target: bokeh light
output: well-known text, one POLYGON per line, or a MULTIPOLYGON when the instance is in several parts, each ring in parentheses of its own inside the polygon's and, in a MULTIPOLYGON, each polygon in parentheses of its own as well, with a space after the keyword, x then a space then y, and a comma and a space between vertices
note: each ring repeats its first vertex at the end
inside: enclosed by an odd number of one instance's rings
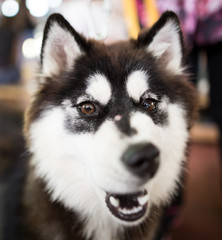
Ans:
POLYGON ((28 59, 32 59, 38 57, 39 57, 41 48, 42 36, 43 35, 39 35, 35 38, 28 38, 23 42, 22 49, 23 56, 28 59))
POLYGON ((2 14, 7 17, 12 17, 16 16, 19 10, 19 5, 17 1, 13 0, 6 0, 2 3, 1 8, 2 14))
POLYGON ((26 6, 29 10, 31 15, 35 17, 42 17, 46 15, 48 13, 49 9, 49 2, 46 0, 26 0, 26 6))

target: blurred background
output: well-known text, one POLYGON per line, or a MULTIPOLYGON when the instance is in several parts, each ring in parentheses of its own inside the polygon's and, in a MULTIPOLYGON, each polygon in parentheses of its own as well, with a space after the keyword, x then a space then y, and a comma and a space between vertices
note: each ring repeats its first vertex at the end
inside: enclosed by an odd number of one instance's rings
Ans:
POLYGON ((0 0, 0 232, 7 228, 2 219, 1 211, 7 206, 9 212, 13 213, 15 206, 11 202, 11 198, 19 192, 19 188, 13 189, 14 184, 23 178, 23 172, 14 175, 15 169, 22 168, 23 158, 25 152, 24 141, 22 134, 23 117, 24 111, 30 101, 30 97, 36 89, 36 81, 42 37, 42 33, 47 17, 54 12, 62 13, 67 20, 73 25, 76 30, 87 37, 91 37, 110 43, 117 40, 122 40, 136 37, 141 29, 150 27, 159 17, 164 10, 173 10, 178 14, 184 34, 187 49, 186 62, 188 67, 186 71, 190 74, 191 80, 199 91, 200 111, 199 117, 191 130, 190 152, 188 162, 188 172, 185 182, 185 190, 182 207, 178 217, 173 221, 168 238, 176 240, 199 239, 222 239, 222 196, 221 157, 222 105, 222 0, 105 0, 0 0), (7 194, 10 187, 13 191, 7 194))

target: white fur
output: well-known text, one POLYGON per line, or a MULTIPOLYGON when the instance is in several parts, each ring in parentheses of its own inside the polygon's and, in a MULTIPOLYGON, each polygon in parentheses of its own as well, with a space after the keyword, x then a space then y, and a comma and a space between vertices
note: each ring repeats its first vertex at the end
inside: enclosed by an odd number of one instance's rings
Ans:
POLYGON ((86 90, 86 93, 91 96, 96 100, 102 104, 105 105, 108 103, 111 97, 111 86, 109 82, 105 76, 99 73, 96 73, 88 78, 88 86, 86 90))
POLYGON ((148 82, 148 76, 146 72, 142 70, 138 70, 133 72, 128 76, 126 84, 126 88, 129 96, 130 97, 134 99, 134 101, 139 102, 140 99, 144 92, 146 92, 148 89, 148 85, 147 80, 148 82))
POLYGON ((169 115, 169 123, 165 126, 159 126, 155 125, 150 117, 140 112, 135 112, 131 113, 131 126, 137 130, 137 134, 131 137, 123 136, 119 131, 115 124, 115 120, 106 120, 101 126, 95 134, 90 133, 78 134, 71 133, 64 127, 66 115, 76 118, 77 111, 72 112, 71 104, 65 101, 61 107, 54 107, 46 112, 35 122, 31 125, 30 134, 31 148, 30 150, 33 154, 32 164, 35 166, 35 171, 36 175, 44 179, 53 200, 58 200, 64 204, 67 208, 77 211, 81 217, 85 220, 87 226, 84 233, 88 239, 94 233, 94 239, 99 240, 105 239, 110 240, 115 239, 115 235, 117 231, 121 231, 123 225, 135 225, 141 222, 144 218, 132 223, 126 223, 114 217, 109 211, 105 202, 105 192, 122 193, 134 192, 146 188, 150 195, 147 214, 152 204, 165 203, 169 201, 175 190, 184 156, 184 150, 188 135, 184 116, 184 112, 179 105, 166 103, 161 103, 169 115), (151 142, 159 148, 160 152, 160 167, 155 177, 143 186, 140 186, 137 178, 130 173, 125 167, 121 160, 122 155, 129 145, 141 142, 151 142))
POLYGON ((80 54, 81 56, 81 51, 72 34, 63 28, 57 23, 56 22, 51 25, 49 30, 48 35, 43 51, 44 58, 43 59, 42 74, 45 76, 52 76, 56 74, 59 74, 61 70, 69 70, 73 67, 74 63, 74 61, 80 54))
POLYGON ((134 139, 135 142, 147 141, 153 143, 160 151, 160 165, 157 173, 151 181, 153 183, 151 195, 150 199, 150 203, 156 204, 165 203, 169 202, 175 192, 177 185, 179 181, 179 175, 181 171, 181 167, 185 157, 184 155, 186 144, 188 138, 187 125, 185 119, 184 112, 179 105, 173 104, 169 104, 168 107, 169 121, 167 127, 156 126, 149 117, 148 118, 141 113, 134 113, 132 117, 131 123, 132 127, 137 128, 138 134, 134 139), (140 123, 138 127, 138 122, 140 123))
MULTIPOLYGON (((105 201, 100 201, 96 189, 90 176, 90 173, 85 160, 91 152, 85 151, 84 146, 88 146, 88 141, 90 141, 91 136, 82 135, 74 136, 65 131, 64 130, 64 114, 62 108, 56 108, 45 113, 40 120, 33 124, 31 130, 32 147, 30 151, 35 153, 35 157, 32 159, 32 163, 35 167, 35 172, 37 176, 42 178, 46 181, 48 191, 51 192, 51 196, 52 200, 59 200, 69 209, 74 209, 86 222, 88 226, 85 235, 88 237, 93 234, 96 228, 95 239, 106 239, 102 234, 104 231, 112 236, 111 231, 115 232, 112 226, 115 226, 115 223, 110 224, 111 219, 105 205, 105 201), (99 223, 94 219, 102 219, 99 223)), ((111 240, 111 237, 107 239, 111 240)))
POLYGON ((177 74, 182 72, 184 70, 183 69, 181 65, 182 56, 182 52, 180 40, 178 30, 179 32, 179 26, 172 20, 168 20, 168 21, 159 31, 154 37, 152 41, 149 45, 148 47, 148 51, 152 53, 156 58, 160 58, 164 54, 166 54, 166 57, 165 61, 167 61, 166 69, 173 73, 177 74))

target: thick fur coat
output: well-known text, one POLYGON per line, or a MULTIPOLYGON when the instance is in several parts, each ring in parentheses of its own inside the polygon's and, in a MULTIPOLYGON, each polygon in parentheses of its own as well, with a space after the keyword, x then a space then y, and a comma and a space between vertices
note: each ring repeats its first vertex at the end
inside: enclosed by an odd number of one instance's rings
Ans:
POLYGON ((22 202, 23 212, 20 235, 22 239, 53 240, 89 239, 94 240, 154 239, 165 207, 169 205, 176 194, 183 173, 190 128, 195 117, 197 108, 197 95, 184 72, 183 57, 184 51, 182 34, 177 16, 171 12, 166 12, 151 29, 140 34, 138 38, 106 45, 101 42, 86 39, 75 31, 61 15, 55 14, 49 17, 45 27, 41 56, 41 71, 38 89, 26 114, 25 125, 25 132, 30 158, 22 202))

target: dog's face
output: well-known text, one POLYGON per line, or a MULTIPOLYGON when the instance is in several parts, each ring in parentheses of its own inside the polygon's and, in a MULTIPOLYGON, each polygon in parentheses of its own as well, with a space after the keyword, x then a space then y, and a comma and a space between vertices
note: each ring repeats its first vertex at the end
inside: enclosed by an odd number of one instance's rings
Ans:
POLYGON ((151 30, 140 35, 137 40, 131 40, 106 46, 101 43, 85 39, 74 30, 61 15, 52 15, 46 25, 42 49, 42 83, 29 111, 27 127, 28 131, 30 150, 33 154, 32 163, 35 167, 35 174, 45 182, 52 199, 59 201, 85 218, 99 217, 102 221, 113 222, 117 225, 136 225, 142 222, 149 214, 151 207, 169 203, 177 188, 182 170, 188 136, 188 129, 193 119, 195 93, 187 81, 183 72, 182 59, 183 51, 181 31, 177 17, 170 12, 164 14, 151 30))

